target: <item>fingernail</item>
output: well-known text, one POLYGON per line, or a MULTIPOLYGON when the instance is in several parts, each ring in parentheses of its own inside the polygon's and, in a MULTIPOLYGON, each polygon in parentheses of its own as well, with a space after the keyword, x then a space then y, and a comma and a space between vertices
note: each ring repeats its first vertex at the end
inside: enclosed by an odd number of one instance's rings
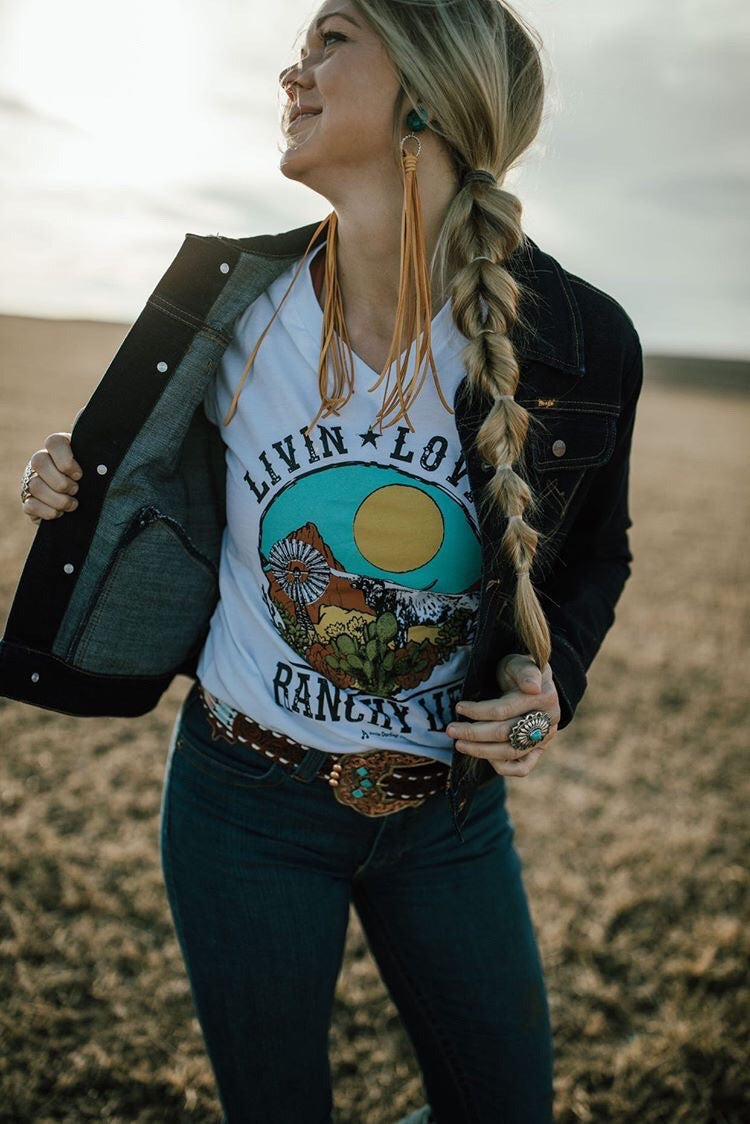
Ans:
POLYGON ((457 733, 457 729, 454 725, 450 724, 446 727, 446 731, 450 737, 455 737, 457 733))
POLYGON ((72 510, 76 509, 78 505, 78 501, 74 498, 71 502, 71 510, 72 510))
POLYGON ((82 474, 79 470, 74 470, 71 474, 74 480, 78 480, 81 478, 82 474))
POLYGON ((77 484, 73 484, 71 488, 71 494, 76 494, 78 490, 78 486, 77 484))

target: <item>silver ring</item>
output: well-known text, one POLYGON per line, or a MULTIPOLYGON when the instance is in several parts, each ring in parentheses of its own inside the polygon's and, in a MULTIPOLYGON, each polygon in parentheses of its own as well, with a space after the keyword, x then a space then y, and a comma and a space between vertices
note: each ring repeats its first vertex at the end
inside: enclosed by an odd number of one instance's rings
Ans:
POLYGON ((30 460, 24 470, 21 483, 21 503, 24 503, 30 496, 29 485, 31 478, 39 474, 32 468, 30 460))
POLYGON ((509 741, 513 749, 518 752, 522 752, 532 748, 545 737, 551 727, 551 718, 548 713, 537 710, 527 713, 515 722, 509 732, 509 741))

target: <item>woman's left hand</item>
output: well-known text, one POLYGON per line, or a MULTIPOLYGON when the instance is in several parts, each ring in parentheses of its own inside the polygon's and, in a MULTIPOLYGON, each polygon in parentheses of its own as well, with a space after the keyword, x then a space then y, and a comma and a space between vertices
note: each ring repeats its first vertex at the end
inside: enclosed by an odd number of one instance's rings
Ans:
POLYGON ((488 758, 497 773, 509 776, 528 776, 557 732, 561 709, 549 662, 540 671, 530 656, 517 653, 509 653, 497 665, 497 680, 502 692, 501 697, 479 701, 461 700, 456 706, 456 712, 469 721, 453 721, 445 728, 448 735, 456 740, 456 749, 472 756, 488 758), (521 758, 510 744, 508 738, 510 729, 520 716, 537 709, 550 715, 550 728, 545 737, 521 758))

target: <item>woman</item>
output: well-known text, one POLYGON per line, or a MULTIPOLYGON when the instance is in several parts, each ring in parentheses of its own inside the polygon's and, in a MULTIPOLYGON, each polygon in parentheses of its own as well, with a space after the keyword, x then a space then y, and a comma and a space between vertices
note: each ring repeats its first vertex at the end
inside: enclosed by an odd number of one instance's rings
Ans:
POLYGON ((324 1124, 333 1110, 326 1037, 352 902, 421 1063, 428 1103, 417 1118, 443 1123, 552 1120, 552 1043, 544 979, 505 800, 505 777, 528 777, 575 708, 629 572, 627 485, 630 445, 642 374, 641 346, 630 318, 612 298, 568 273, 522 233, 520 201, 501 186, 506 173, 535 137, 543 112, 543 74, 535 39, 509 7, 494 0, 325 0, 308 29, 300 58, 279 76, 288 98, 281 172, 327 198, 334 210, 318 227, 247 240, 188 238, 71 434, 54 434, 29 462, 22 487, 23 510, 37 523, 71 512, 69 534, 42 525, 25 568, 0 651, 4 694, 74 714, 144 713, 179 671, 196 678, 175 724, 165 780, 161 840, 166 889, 226 1120, 324 1124))

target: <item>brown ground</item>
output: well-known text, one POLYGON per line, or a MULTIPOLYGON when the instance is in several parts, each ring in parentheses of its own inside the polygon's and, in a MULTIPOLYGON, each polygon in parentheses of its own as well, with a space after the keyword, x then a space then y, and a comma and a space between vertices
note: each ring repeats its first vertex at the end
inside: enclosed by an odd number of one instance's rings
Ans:
MULTIPOLYGON (((750 1120, 747 842, 747 750, 748 430, 750 399, 739 393, 667 386, 655 380, 644 388, 634 447, 632 493, 634 569, 572 725, 559 735, 530 777, 508 779, 510 807, 547 977, 555 1038, 557 1121, 736 1124, 750 1120)), ((179 678, 153 713, 136 720, 76 719, 2 700, 0 895, 1 1003, 0 1120, 4 1121, 217 1121, 218 1108, 163 890, 158 859, 158 810, 168 736, 188 680, 179 678)), ((1 317, 2 394, 0 595, 7 606, 34 528, 21 516, 16 487, 24 462, 50 431, 69 427, 127 331, 122 326, 48 322, 1 317)), ((341 1124, 388 1124, 424 1100, 413 1052, 352 915, 345 967, 339 982, 331 1048, 341 1124)))

